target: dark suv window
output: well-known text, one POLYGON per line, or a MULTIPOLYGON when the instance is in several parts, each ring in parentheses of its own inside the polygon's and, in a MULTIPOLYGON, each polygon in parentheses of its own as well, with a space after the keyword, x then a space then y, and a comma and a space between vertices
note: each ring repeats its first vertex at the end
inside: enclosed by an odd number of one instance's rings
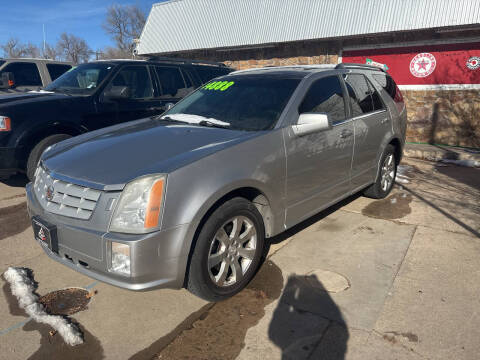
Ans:
POLYGON ((228 68, 224 67, 210 66, 196 66, 195 69, 200 78, 202 82, 202 83, 206 83, 212 79, 221 76, 225 75, 231 72, 232 71, 228 68))
POLYGON ((21 62, 14 63, 10 63, 6 65, 2 72, 9 72, 13 73, 16 86, 42 86, 42 83, 39 71, 35 63, 21 62))
POLYGON ((345 119, 346 115, 345 110, 345 104, 341 84, 339 78, 336 76, 332 76, 323 78, 314 82, 308 91, 299 109, 299 113, 317 112, 318 113, 327 113, 332 122, 337 122, 345 119))
POLYGON ((0 66, 1 66, 7 61, 4 60, 0 60, 0 66))
POLYGON ((358 74, 345 74, 344 78, 349 95, 352 111, 352 117, 361 115, 378 110, 384 109, 383 103, 378 93, 369 82, 364 75, 358 74))
POLYGON ((156 66, 155 69, 159 80, 160 88, 160 98, 182 98, 194 90, 194 88, 189 78, 186 84, 184 77, 180 71, 180 69, 175 67, 160 66, 156 66))
POLYGON ((126 66, 120 70, 118 74, 116 75, 107 88, 107 91, 114 87, 128 87, 130 92, 130 99, 145 99, 153 97, 153 88, 151 79, 148 70, 146 66, 126 66))
POLYGON ((388 75, 384 73, 380 74, 374 74, 373 77, 378 84, 385 90, 396 103, 402 103, 403 101, 403 97, 397 85, 391 76, 388 75))
POLYGON ((47 69, 50 75, 52 81, 56 80, 57 78, 72 68, 71 67, 70 65, 62 64, 53 64, 49 63, 51 64, 46 64, 47 69))

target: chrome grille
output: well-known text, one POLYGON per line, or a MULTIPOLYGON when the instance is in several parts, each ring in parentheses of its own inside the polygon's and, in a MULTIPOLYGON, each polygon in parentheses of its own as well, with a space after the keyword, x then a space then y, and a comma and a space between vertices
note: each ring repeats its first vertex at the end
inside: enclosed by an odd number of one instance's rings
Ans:
POLYGON ((52 178, 40 165, 35 172, 34 191, 37 198, 43 208, 52 213, 75 218, 86 220, 90 218, 95 208, 101 193, 101 191, 77 185, 56 179, 52 178))

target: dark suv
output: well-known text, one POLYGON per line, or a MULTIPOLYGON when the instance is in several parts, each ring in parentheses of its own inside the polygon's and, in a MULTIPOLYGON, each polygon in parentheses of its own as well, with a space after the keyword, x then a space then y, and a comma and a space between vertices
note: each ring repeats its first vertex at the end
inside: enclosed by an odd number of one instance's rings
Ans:
POLYGON ((80 65, 66 73, 40 91, 8 96, 0 96, 0 176, 4 177, 17 172, 26 172, 30 180, 35 170, 39 157, 48 146, 71 137, 93 130, 133 120, 160 114, 196 88, 216 77, 230 73, 233 69, 227 67, 223 64, 177 59, 156 58, 149 60, 116 60, 98 61, 80 65))

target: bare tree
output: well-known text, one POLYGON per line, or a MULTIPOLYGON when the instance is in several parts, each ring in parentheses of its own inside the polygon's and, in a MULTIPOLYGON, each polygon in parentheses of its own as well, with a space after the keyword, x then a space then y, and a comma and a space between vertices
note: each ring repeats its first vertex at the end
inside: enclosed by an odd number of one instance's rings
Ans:
POLYGON ((39 58, 40 56, 40 49, 35 45, 31 43, 29 43, 23 46, 23 57, 35 58, 39 58))
POLYGON ((58 41, 57 46, 57 50, 60 55, 66 60, 77 64, 81 62, 87 62, 92 54, 93 53, 86 41, 72 34, 62 33, 58 41))
POLYGON ((8 58, 18 58, 24 56, 24 47, 17 38, 10 38, 5 44, 0 46, 4 53, 4 56, 8 58))
POLYGON ((49 44, 45 44, 45 49, 42 49, 42 57, 46 59, 55 60, 57 60, 58 59, 60 55, 58 50, 56 47, 49 44))
POLYGON ((131 5, 114 5, 108 8, 107 17, 103 25, 104 30, 110 35, 115 42, 117 47, 120 51, 116 53, 118 57, 131 57, 134 49, 134 39, 139 38, 146 21, 145 13, 137 6, 131 5))

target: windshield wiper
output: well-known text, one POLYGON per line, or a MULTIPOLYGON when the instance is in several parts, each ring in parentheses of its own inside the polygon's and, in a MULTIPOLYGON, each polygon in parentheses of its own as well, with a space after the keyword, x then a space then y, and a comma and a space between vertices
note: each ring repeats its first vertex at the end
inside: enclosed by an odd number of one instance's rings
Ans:
POLYGON ((225 123, 225 125, 213 122, 207 120, 203 120, 199 122, 198 125, 203 126, 209 127, 224 128, 230 128, 231 126, 230 124, 226 125, 225 123))
POLYGON ((153 118, 151 119, 162 121, 172 122, 176 123, 191 124, 185 121, 177 120, 167 116, 157 115, 150 118, 153 118))

